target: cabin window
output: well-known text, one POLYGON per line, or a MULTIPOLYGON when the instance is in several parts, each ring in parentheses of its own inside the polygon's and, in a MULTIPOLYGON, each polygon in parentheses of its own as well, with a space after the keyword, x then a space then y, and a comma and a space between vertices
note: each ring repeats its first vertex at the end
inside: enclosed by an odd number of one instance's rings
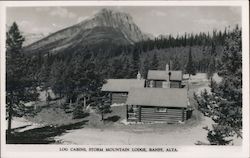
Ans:
POLYGON ((156 112, 167 112, 167 108, 166 108, 158 107, 160 108, 156 108, 156 112))
POLYGON ((127 96, 127 93, 122 93, 121 96, 127 96))
POLYGON ((152 79, 149 83, 149 87, 152 88, 154 87, 154 81, 152 79))

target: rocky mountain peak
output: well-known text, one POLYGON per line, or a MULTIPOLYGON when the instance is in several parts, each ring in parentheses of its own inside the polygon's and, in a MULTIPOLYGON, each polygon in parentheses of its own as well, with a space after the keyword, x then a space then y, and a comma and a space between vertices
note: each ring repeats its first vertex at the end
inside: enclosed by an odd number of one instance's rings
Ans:
POLYGON ((113 18, 111 19, 115 20, 121 20, 129 22, 133 22, 133 20, 132 16, 131 16, 128 14, 124 12, 117 11, 105 8, 102 9, 94 16, 106 19, 108 18, 109 19, 113 18))
MULTIPOLYGON (((96 27, 110 27, 124 30, 125 28, 130 31, 139 31, 139 29, 137 25, 133 22, 133 19, 129 14, 122 12, 112 10, 110 9, 104 8, 99 11, 99 12, 95 14, 93 18, 85 20, 82 22, 80 24, 83 29, 90 29, 96 27)), ((142 31, 138 32, 136 33, 142 33, 140 32, 142 31)), ((137 39, 136 41, 138 41, 137 39)))
POLYGON ((83 47, 83 45, 89 44, 93 45, 105 41, 113 41, 113 43, 117 45, 124 44, 132 44, 136 42, 148 39, 149 37, 141 31, 139 27, 134 23, 133 18, 129 14, 109 9, 104 8, 97 12, 94 16, 83 21, 77 24, 72 26, 53 33, 46 37, 26 47, 27 53, 35 50, 50 52, 56 52, 61 51, 69 47, 83 47))
POLYGON ((86 29, 97 27, 111 27, 117 29, 119 29, 124 35, 126 39, 132 43, 139 41, 144 40, 148 38, 146 34, 142 33, 142 32, 138 26, 134 23, 132 16, 126 13, 109 9, 105 8, 96 13, 95 16, 93 18, 82 23, 82 26, 86 29))

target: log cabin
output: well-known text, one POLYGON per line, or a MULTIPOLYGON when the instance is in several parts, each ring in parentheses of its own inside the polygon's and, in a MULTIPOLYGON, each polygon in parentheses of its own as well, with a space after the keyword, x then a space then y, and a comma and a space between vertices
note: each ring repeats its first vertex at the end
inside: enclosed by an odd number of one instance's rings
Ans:
POLYGON ((138 79, 110 79, 106 80, 107 82, 103 85, 101 90, 105 92, 109 92, 110 94, 110 100, 111 104, 117 103, 118 104, 125 103, 127 99, 130 87, 131 88, 144 88, 145 86, 145 79, 141 79, 137 78, 138 79))
POLYGON ((148 73, 147 78, 149 83, 149 87, 154 88, 182 88, 182 85, 183 75, 182 71, 175 71, 169 70, 169 66, 170 65, 166 64, 166 70, 149 70, 148 73))
POLYGON ((126 102, 126 114, 127 112, 126 118, 128 122, 160 122, 175 123, 184 122, 191 116, 188 116, 189 113, 187 91, 186 89, 174 88, 131 88, 126 102))

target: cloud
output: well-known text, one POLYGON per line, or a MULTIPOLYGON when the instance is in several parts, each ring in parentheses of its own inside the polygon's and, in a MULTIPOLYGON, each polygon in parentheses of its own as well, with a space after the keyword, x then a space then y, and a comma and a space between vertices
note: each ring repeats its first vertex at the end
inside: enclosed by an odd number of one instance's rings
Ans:
POLYGON ((238 16, 241 16, 241 7, 229 7, 229 10, 238 16))
POLYGON ((50 34, 48 33, 52 32, 51 28, 47 27, 38 27, 40 28, 36 27, 31 28, 29 31, 26 32, 37 34, 50 34))
POLYGON ((76 22, 79 23, 85 20, 93 18, 95 14, 96 14, 101 10, 94 10, 88 15, 90 16, 80 16, 78 17, 76 22))
POLYGON ((52 8, 48 7, 38 7, 34 9, 38 12, 46 12, 50 10, 52 8))
POLYGON ((35 26, 33 22, 25 20, 20 20, 22 21, 16 21, 18 25, 20 30, 24 32, 30 32, 34 27, 35 29, 35 26))
POLYGON ((227 27, 231 25, 229 21, 225 20, 215 19, 198 19, 193 21, 193 32, 197 32, 198 30, 202 32, 206 32, 204 31, 210 32, 215 29, 216 30, 224 30, 226 26, 227 27))
POLYGON ((160 16, 166 16, 166 13, 161 11, 156 10, 152 10, 151 12, 153 15, 160 16))
POLYGON ((49 27, 37 27, 36 24, 30 21, 24 20, 20 21, 17 21, 17 23, 21 32, 27 33, 31 33, 38 34, 51 32, 51 28, 49 27))
POLYGON ((64 18, 68 18, 73 19, 71 18, 75 18, 78 16, 75 13, 68 11, 68 9, 60 7, 39 7, 35 9, 37 10, 35 11, 40 12, 47 12, 50 16, 54 16, 64 18))
POLYGON ((219 20, 213 19, 199 19, 194 21, 196 22, 203 25, 208 25, 217 26, 215 25, 219 26, 217 25, 226 26, 229 24, 227 21, 223 20, 217 21, 219 20))
POLYGON ((31 22, 26 20, 21 20, 23 21, 19 21, 17 22, 19 26, 23 28, 28 27, 31 25, 31 22))
POLYGON ((76 14, 72 13, 74 12, 69 12, 66 8, 58 7, 52 9, 50 9, 52 10, 48 13, 53 16, 58 16, 62 18, 76 18, 77 17, 76 14))

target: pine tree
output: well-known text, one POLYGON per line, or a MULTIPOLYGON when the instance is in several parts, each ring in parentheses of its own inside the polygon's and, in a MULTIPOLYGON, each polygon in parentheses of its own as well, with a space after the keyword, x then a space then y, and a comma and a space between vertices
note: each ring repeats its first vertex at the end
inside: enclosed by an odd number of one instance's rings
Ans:
POLYGON ((108 96, 104 95, 103 96, 99 96, 97 102, 96 100, 97 106, 97 114, 98 112, 101 116, 101 121, 104 121, 104 118, 105 114, 110 113, 112 112, 109 99, 108 96))
MULTIPOLYGON (((216 47, 214 43, 215 42, 212 42, 211 49, 209 56, 208 62, 209 61, 208 65, 207 76, 208 79, 211 79, 212 82, 212 78, 216 70, 216 58, 217 54, 216 51, 216 47)), ((216 36, 215 33, 215 32, 213 33, 214 35, 212 36, 216 36)))
POLYGON ((131 71, 130 77, 133 78, 135 78, 139 70, 139 62, 140 64, 139 59, 139 52, 138 48, 135 48, 133 51, 132 56, 131 71))
POLYGON ((73 119, 83 118, 85 115, 86 114, 84 110, 82 105, 78 104, 76 105, 75 106, 73 110, 73 119))
POLYGON ((159 65, 159 63, 156 53, 154 53, 152 61, 150 65, 150 69, 155 70, 157 70, 159 65))
POLYGON ((180 63, 177 57, 175 56, 173 60, 172 59, 172 64, 170 66, 171 70, 180 70, 180 68, 181 70, 180 63))
POLYGON ((11 125, 12 117, 15 116, 19 116, 20 111, 26 110, 24 108, 24 103, 31 101, 37 100, 38 94, 36 93, 36 89, 33 78, 29 78, 31 77, 27 74, 28 66, 28 61, 24 54, 21 52, 22 48, 22 45, 24 41, 24 37, 22 36, 16 23, 14 22, 7 33, 6 37, 6 67, 7 65, 6 73, 7 77, 6 82, 6 95, 7 101, 6 108, 8 112, 8 135, 11 134, 11 125))
POLYGON ((194 63, 192 57, 191 47, 190 46, 188 58, 188 62, 186 68, 186 73, 190 74, 189 75, 190 78, 191 73, 193 76, 196 72, 195 71, 194 63))
POLYGON ((63 75, 64 79, 64 83, 65 87, 64 86, 65 95, 67 100, 65 101, 71 103, 72 101, 72 96, 75 85, 73 78, 72 79, 73 73, 73 69, 71 65, 70 65, 66 67, 64 77, 63 75))
POLYGON ((216 70, 216 61, 215 57, 211 56, 213 57, 209 57, 211 58, 208 66, 207 74, 207 78, 212 80, 212 78, 216 70))
POLYGON ((235 135, 241 137, 242 123, 242 59, 241 36, 241 30, 237 28, 231 33, 230 33, 226 39, 220 69, 218 73, 222 78, 222 81, 218 84, 214 83, 212 86, 211 94, 207 94, 205 91, 201 93, 200 97, 195 97, 201 111, 204 115, 210 117, 217 123, 213 125, 212 129, 206 129, 209 131, 207 137, 211 144, 215 144, 224 145, 229 143, 232 141, 229 138, 235 135))
POLYGON ((122 72, 123 77, 121 78, 129 78, 130 76, 130 72, 129 74, 130 68, 129 62, 128 58, 124 57, 124 61, 123 64, 124 62, 123 69, 123 74, 122 72))
POLYGON ((121 59, 119 57, 118 59, 114 59, 113 63, 112 64, 112 70, 113 78, 122 78, 124 75, 122 69, 123 71, 123 63, 121 59))
POLYGON ((150 65, 150 63, 148 59, 148 56, 146 56, 144 61, 143 64, 143 72, 142 72, 144 80, 145 79, 147 79, 148 72, 150 65))
POLYGON ((48 97, 49 95, 48 90, 51 86, 49 81, 51 72, 50 59, 51 61, 50 57, 50 53, 47 53, 46 59, 44 64, 41 69, 41 74, 39 79, 40 81, 38 82, 41 82, 42 87, 45 91, 46 92, 46 96, 47 104, 49 104, 49 100, 48 97))
POLYGON ((51 89, 52 87, 54 93, 59 94, 60 99, 61 98, 63 94, 64 84, 64 76, 65 66, 62 61, 56 61, 58 62, 54 62, 51 67, 51 71, 49 76, 50 78, 49 83, 50 81, 49 85, 51 85, 51 89))
POLYGON ((23 43, 25 39, 24 38, 21 34, 19 30, 18 25, 14 22, 7 33, 6 45, 7 51, 8 52, 7 56, 11 57, 9 58, 14 57, 11 55, 19 55, 22 53, 20 53, 22 46, 23 43))

